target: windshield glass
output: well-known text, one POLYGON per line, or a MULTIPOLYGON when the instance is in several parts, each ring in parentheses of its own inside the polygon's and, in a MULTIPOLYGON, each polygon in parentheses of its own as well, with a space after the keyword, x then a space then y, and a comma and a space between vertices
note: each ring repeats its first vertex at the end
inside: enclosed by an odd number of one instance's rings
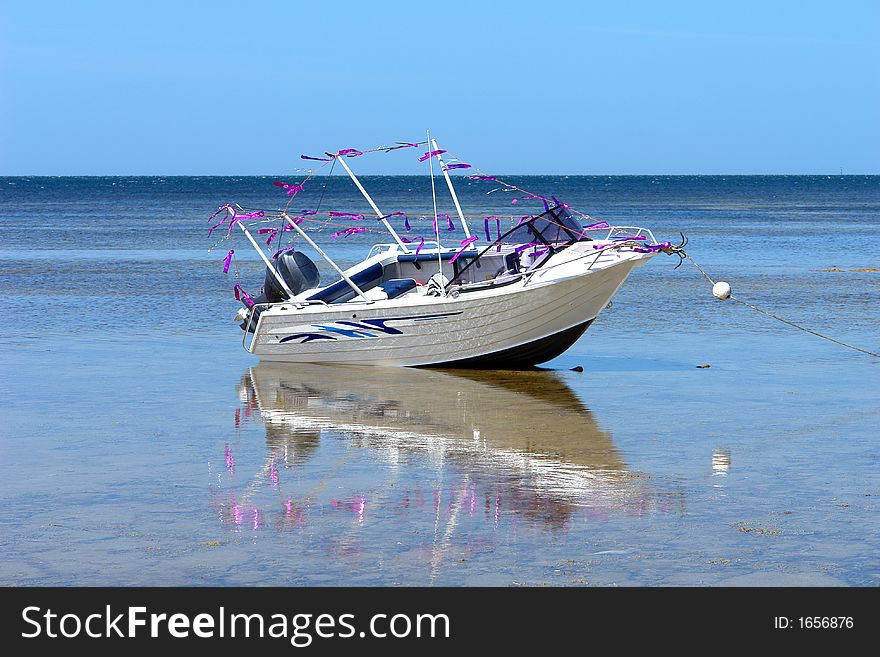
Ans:
POLYGON ((519 224, 505 233, 487 247, 476 257, 463 262, 448 286, 455 285, 467 285, 512 275, 541 266, 547 258, 561 248, 582 240, 589 240, 580 224, 574 218, 570 210, 562 206, 556 206, 537 216, 523 219, 519 224))

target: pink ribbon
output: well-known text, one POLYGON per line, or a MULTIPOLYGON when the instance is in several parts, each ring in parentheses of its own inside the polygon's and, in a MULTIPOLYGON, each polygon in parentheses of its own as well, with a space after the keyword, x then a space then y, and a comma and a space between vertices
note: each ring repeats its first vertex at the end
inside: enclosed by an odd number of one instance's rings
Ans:
POLYGON ((612 228, 607 222, 601 221, 586 226, 582 226, 583 230, 604 230, 612 228))
POLYGON ((331 235, 331 238, 336 238, 340 236, 344 236, 347 237, 353 234, 365 232, 366 229, 361 227, 350 227, 339 231, 331 235))
POLYGON ((460 242, 462 248, 451 258, 450 263, 454 263, 458 258, 467 248, 470 245, 478 240, 478 239, 475 235, 460 242))
POLYGON ((224 261, 223 274, 227 274, 229 270, 234 251, 233 249, 230 249, 225 258, 224 261))
POLYGON ((254 302, 244 289, 238 283, 233 288, 236 300, 243 300, 248 307, 248 308, 252 308, 254 306, 254 302))
POLYGON ((276 181, 272 184, 283 189, 287 190, 287 195, 292 196, 296 194, 304 189, 301 184, 292 184, 279 181, 276 181))
POLYGON ((425 243, 424 237, 420 236, 414 236, 414 238, 412 239, 406 237, 402 237, 401 240, 405 243, 413 243, 417 239, 421 240, 417 248, 416 247, 415 255, 418 255, 422 249, 425 243))
POLYGON ((230 213, 234 218, 235 214, 235 210, 230 204, 226 204, 219 207, 218 211, 209 217, 208 221, 210 221, 220 214, 220 213, 225 211, 224 216, 217 223, 210 227, 208 235, 210 236, 214 230, 225 222, 230 216, 230 213))
POLYGON ((442 149, 434 150, 426 152, 423 156, 419 158, 418 162, 423 162, 427 160, 432 157, 433 157, 444 153, 448 151, 442 149))

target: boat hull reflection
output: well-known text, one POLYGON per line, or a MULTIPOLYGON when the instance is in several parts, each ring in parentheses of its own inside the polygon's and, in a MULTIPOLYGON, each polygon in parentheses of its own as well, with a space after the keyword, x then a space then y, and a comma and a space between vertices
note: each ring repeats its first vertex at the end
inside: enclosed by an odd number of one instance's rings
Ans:
POLYGON ((641 511, 654 504, 644 477, 628 471, 609 434, 601 429, 590 412, 566 384, 561 373, 546 371, 427 370, 326 365, 291 365, 263 362, 242 377, 241 399, 259 411, 266 428, 269 461, 291 467, 309 460, 323 439, 343 438, 372 451, 374 456, 396 464, 420 456, 454 476, 504 499, 506 509, 554 527, 564 527, 579 506, 605 513, 626 508, 641 511))

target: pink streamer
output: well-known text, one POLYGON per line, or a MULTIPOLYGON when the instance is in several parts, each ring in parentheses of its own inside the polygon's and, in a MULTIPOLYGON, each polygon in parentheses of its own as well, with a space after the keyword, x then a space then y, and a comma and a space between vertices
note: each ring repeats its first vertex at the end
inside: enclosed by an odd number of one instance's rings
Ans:
POLYGON ((607 222, 602 221, 581 227, 585 230, 604 230, 612 228, 607 222))
POLYGON ((462 253, 466 250, 468 246, 479 240, 475 235, 460 242, 462 248, 451 258, 450 263, 454 263, 462 253))
POLYGON ((434 150, 426 152, 423 156, 419 158, 418 162, 423 162, 427 160, 432 157, 433 157, 444 153, 448 151, 442 149, 434 150))
POLYGON ((242 287, 238 283, 233 288, 236 300, 243 300, 248 307, 251 308, 255 305, 252 299, 242 287))
POLYGON ((353 234, 365 232, 366 228, 356 227, 350 227, 339 231, 331 235, 331 238, 336 238, 340 236, 344 236, 347 237, 353 234))
POLYGON ((411 239, 406 237, 402 237, 401 240, 405 243, 413 243, 417 239, 421 240, 417 248, 416 247, 415 255, 418 255, 422 249, 425 243, 424 237, 420 236, 415 236, 411 239))
POLYGON ((225 222, 229 217, 231 212, 233 217, 235 212, 231 205, 227 204, 219 207, 218 211, 217 211, 209 217, 208 221, 210 221, 220 214, 220 213, 225 211, 224 216, 215 224, 209 229, 209 237, 214 230, 225 222))

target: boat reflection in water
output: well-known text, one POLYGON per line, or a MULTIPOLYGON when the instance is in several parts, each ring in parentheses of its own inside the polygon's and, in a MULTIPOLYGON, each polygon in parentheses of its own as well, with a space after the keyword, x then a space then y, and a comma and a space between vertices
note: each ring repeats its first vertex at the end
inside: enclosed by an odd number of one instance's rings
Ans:
MULTIPOLYGON (((244 374, 239 392, 243 405, 235 420, 259 416, 266 427, 267 457, 256 477, 220 504, 223 521, 239 527, 302 527, 337 510, 348 512, 355 525, 370 519, 420 515, 454 526, 463 517, 492 524, 523 521, 554 531, 564 531, 578 512, 590 520, 666 509, 669 498, 652 492, 647 477, 628 471, 609 434, 601 429, 588 409, 564 382, 562 373, 545 370, 519 371, 433 370, 263 363, 244 374), (272 490, 268 500, 259 491, 272 490)), ((230 473, 236 459, 228 445, 225 462, 230 473)))

